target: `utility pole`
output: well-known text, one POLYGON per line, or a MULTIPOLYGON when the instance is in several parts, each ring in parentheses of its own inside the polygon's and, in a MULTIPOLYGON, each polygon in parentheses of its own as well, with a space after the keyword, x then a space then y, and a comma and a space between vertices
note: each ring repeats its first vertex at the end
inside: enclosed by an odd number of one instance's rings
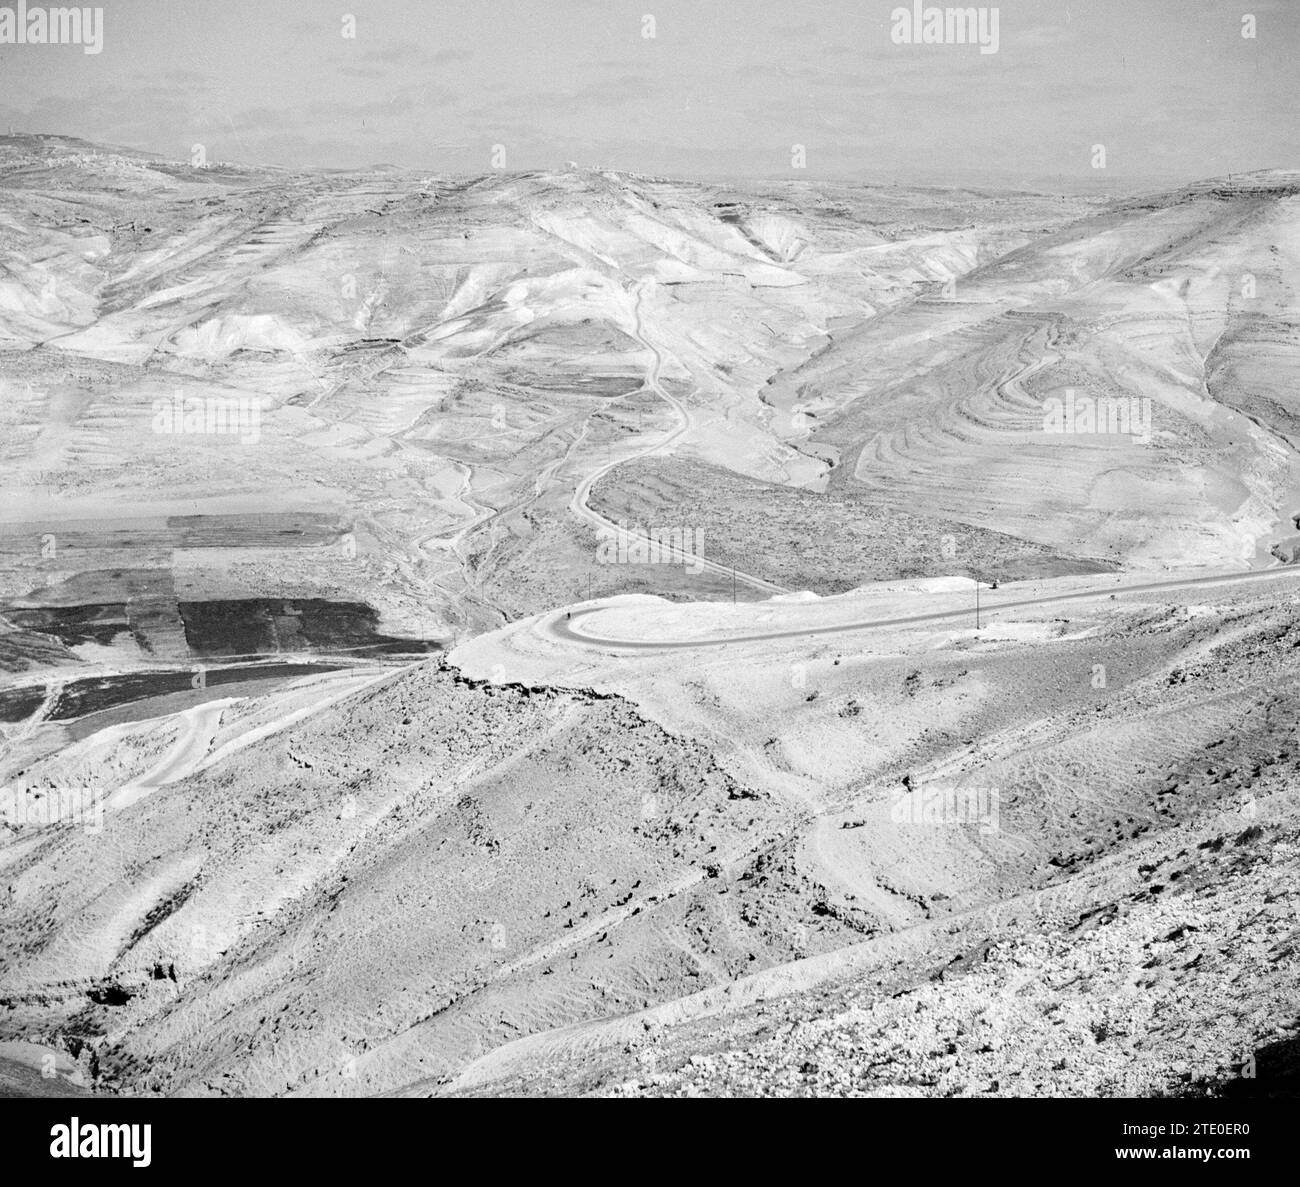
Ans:
POLYGON ((733 607, 736 603, 736 573, 734 565, 732 567, 732 595, 733 607))
POLYGON ((980 604, 979 599, 980 583, 977 576, 975 584, 975 608, 976 624, 975 628, 978 632, 980 628, 980 604))

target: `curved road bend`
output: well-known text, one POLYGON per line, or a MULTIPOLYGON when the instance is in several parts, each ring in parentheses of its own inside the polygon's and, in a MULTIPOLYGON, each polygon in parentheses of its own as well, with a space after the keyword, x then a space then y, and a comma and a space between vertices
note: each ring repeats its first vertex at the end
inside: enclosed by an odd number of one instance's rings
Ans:
MULTIPOLYGON (((583 618, 608 608, 597 606, 574 612, 571 618, 552 617, 546 624, 552 635, 569 642, 596 647, 613 647, 629 650, 662 651, 694 649, 740 643, 819 636, 971 618, 974 612, 973 604, 967 608, 885 619, 873 619, 799 629, 677 641, 663 640, 624 639, 584 633, 574 629, 583 618)), ((1300 565, 1134 585, 1106 587, 1034 598, 989 603, 981 600, 981 619, 998 611, 1075 601, 1092 600, 1105 596, 1181 589, 1203 585, 1223 584, 1283 577, 1300 577, 1300 565)))

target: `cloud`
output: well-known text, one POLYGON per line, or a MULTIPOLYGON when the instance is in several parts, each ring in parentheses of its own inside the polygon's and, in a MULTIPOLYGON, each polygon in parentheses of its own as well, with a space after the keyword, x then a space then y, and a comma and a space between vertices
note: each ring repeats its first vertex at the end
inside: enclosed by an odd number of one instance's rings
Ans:
POLYGON ((1003 43, 1012 47, 1029 48, 1040 46, 1048 47, 1062 45, 1074 40, 1076 36, 1075 31, 1063 26, 1048 26, 1044 25, 1020 29, 1012 29, 1002 35, 1003 43))
POLYGON ((470 50, 446 48, 430 53, 417 43, 392 43, 378 48, 358 50, 355 54, 342 50, 350 60, 337 67, 338 73, 360 78, 378 78, 397 70, 408 76, 413 69, 436 68, 471 61, 475 56, 470 50))
POLYGON ((534 116, 568 116, 640 102, 663 91, 663 85, 646 74, 626 74, 585 85, 569 91, 528 92, 505 95, 470 109, 469 115, 490 119, 510 118, 513 125, 522 110, 534 116))

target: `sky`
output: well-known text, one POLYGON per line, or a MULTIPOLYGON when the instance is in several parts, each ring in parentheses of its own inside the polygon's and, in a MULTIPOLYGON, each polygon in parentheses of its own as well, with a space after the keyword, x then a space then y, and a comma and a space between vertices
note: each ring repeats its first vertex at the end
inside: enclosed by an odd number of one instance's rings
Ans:
POLYGON ((76 45, 0 44, 0 131, 58 133, 188 160, 196 143, 210 160, 300 168, 390 165, 455 174, 582 165, 680 177, 802 177, 937 182, 1188 180, 1256 169, 1300 166, 1297 71, 1300 54, 1300 0, 1009 0, 997 6, 997 52, 972 44, 901 44, 895 3, 865 0, 299 0, 104 0, 101 53, 76 45), (1242 37, 1244 13, 1254 16, 1254 38, 1242 37))

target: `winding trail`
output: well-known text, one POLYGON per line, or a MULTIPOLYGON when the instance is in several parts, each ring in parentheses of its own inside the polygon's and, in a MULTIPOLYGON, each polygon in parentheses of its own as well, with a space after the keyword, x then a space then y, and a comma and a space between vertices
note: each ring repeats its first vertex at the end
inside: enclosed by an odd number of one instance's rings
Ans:
POLYGON ((237 703, 238 698, 223 698, 191 707, 177 715, 180 728, 170 748, 151 768, 136 777, 107 797, 106 806, 116 812, 128 807, 157 789, 191 775, 210 752, 226 709, 237 703))
POLYGON ((686 407, 660 384, 659 376, 664 359, 659 349, 644 336, 641 309, 645 281, 637 282, 632 335, 653 357, 645 385, 668 403, 678 417, 679 425, 659 442, 637 453, 606 462, 580 482, 570 502, 570 510, 603 533, 619 533, 630 540, 639 540, 656 547, 660 555, 666 553, 676 560, 691 563, 694 567, 722 577, 733 578, 739 583, 769 594, 788 593, 787 589, 758 577, 694 555, 669 544, 615 524, 590 507, 589 500, 592 488, 597 481, 623 463, 651 456, 660 452, 683 436, 690 428, 690 417, 686 407))

